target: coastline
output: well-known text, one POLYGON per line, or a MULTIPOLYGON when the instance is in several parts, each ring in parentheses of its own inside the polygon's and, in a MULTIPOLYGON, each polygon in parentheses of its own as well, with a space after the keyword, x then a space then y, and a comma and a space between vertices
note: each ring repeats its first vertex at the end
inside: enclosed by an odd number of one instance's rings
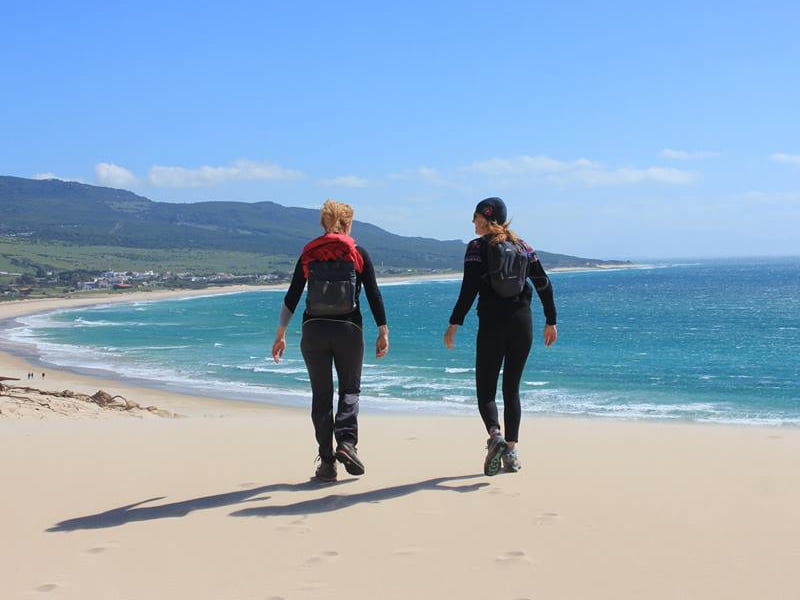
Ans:
MULTIPOLYGON (((277 391, 264 398, 245 397, 220 399, 221 390, 200 390, 175 386, 128 376, 116 376, 113 372, 81 367, 68 367, 46 363, 40 360, 35 348, 3 339, 2 331, 18 317, 115 304, 162 301, 257 292, 261 291, 282 292, 289 288, 287 283, 257 286, 235 285, 193 290, 159 290, 127 292, 113 295, 90 293, 76 297, 15 300, 0 303, 0 376, 17 377, 20 381, 7 382, 12 385, 24 385, 29 383, 34 386, 46 383, 48 388, 65 389, 90 394, 99 389, 124 396, 158 396, 171 409, 181 414, 194 411, 190 398, 202 398, 203 411, 215 405, 222 409, 232 402, 251 409, 270 408, 295 411, 303 401, 288 393, 277 391), (38 378, 29 382, 24 376, 29 372, 34 372, 38 378), (46 373, 46 379, 42 382, 41 372, 46 373)), ((429 281, 460 279, 460 274, 431 275, 379 278, 379 283, 391 285, 429 281)))
MULTIPOLYGON (((21 378, 29 372, 41 373, 46 371, 48 385, 89 395, 98 389, 109 390, 112 394, 139 396, 166 393, 166 403, 171 404, 168 399, 172 395, 183 398, 202 398, 211 404, 237 402, 252 407, 264 406, 282 409, 297 410, 305 405, 305 397, 290 391, 239 390, 235 392, 187 383, 165 382, 128 375, 121 375, 109 370, 80 366, 53 365, 41 358, 36 348, 23 343, 3 339, 2 331, 18 317, 113 304, 162 301, 257 292, 282 292, 288 288, 288 283, 257 285, 230 285, 192 290, 148 290, 118 293, 103 293, 89 292, 62 298, 26 299, 0 303, 0 376, 13 376, 21 378), (227 399, 219 400, 224 393, 227 399), (234 398, 229 397, 231 393, 237 394, 234 398)), ((433 281, 460 281, 461 273, 446 273, 385 277, 379 278, 379 283, 388 286, 433 281)), ((437 415, 454 413, 432 405, 425 413, 437 415)), ((189 410, 186 402, 179 402, 177 414, 189 410)), ((395 413, 399 409, 384 407, 380 412, 395 413)), ((649 265, 630 265, 625 268, 649 268, 649 265)), ((401 411, 410 416, 417 414, 413 411, 401 411)), ((567 268, 565 272, 587 270, 567 268)), ((608 269, 588 269, 598 271, 608 269)))
MULTIPOLYGON (((499 595, 504 598, 673 599, 679 597, 734 599, 794 597, 799 589, 793 574, 800 528, 800 477, 795 462, 800 449, 800 432, 796 429, 523 417, 522 472, 487 478, 481 474, 485 437, 478 416, 362 415, 359 448, 368 474, 353 479, 340 468, 338 485, 310 483, 316 451, 308 410, 179 394, 48 368, 46 379, 10 383, 92 394, 99 389, 182 415, 174 419, 93 409, 62 415, 42 409, 16 415, 0 414, 0 451, 5 457, 0 522, 7 543, 0 548, 1 596, 16 599, 51 593, 54 598, 101 600, 111 597, 188 599, 404 598, 421 593, 468 599, 499 595)), ((0 319, 31 313, 109 302, 102 298, 0 304, 0 319)), ((0 375, 24 374, 32 366, 22 358, 0 351, 0 375)), ((185 296, 184 292, 156 296, 124 295, 116 303, 185 296)))
MULTIPOLYGON (((127 387, 149 393, 164 392, 189 397, 201 397, 212 401, 221 397, 243 402, 249 405, 264 405, 295 409, 304 407, 307 400, 305 385, 290 381, 284 386, 280 380, 272 380, 204 377, 201 370, 194 379, 180 373, 157 368, 137 369, 121 363, 115 367, 113 361, 97 360, 82 353, 80 346, 72 347, 46 344, 40 347, 21 337, 4 337, 2 327, 12 323, 11 319, 24 314, 38 314, 119 303, 130 304, 243 293, 272 292, 280 293, 287 288, 286 283, 262 286, 239 285, 189 291, 184 290, 133 292, 112 295, 94 294, 79 298, 63 298, 0 303, 0 351, 15 356, 26 369, 0 375, 18 375, 33 371, 67 372, 107 386, 123 384, 127 387)), ((792 425, 796 423, 757 418, 747 415, 735 417, 703 413, 691 414, 690 407, 681 409, 684 414, 665 414, 661 411, 647 413, 647 403, 642 410, 622 411, 618 409, 590 411, 583 415, 572 410, 551 410, 537 402, 524 408, 527 416, 625 420, 652 419, 666 422, 689 423, 706 423, 716 426, 759 426, 792 425)), ((396 394, 362 395, 365 407, 374 412, 403 413, 410 415, 462 415, 471 413, 469 382, 463 382, 458 404, 443 402, 440 394, 424 392, 427 383, 439 390, 438 382, 419 379, 413 387, 420 390, 408 396, 403 390, 394 390, 396 394), (391 398, 404 398, 398 402, 391 398)), ((381 279, 382 285, 459 280, 460 273, 447 274, 432 274, 421 277, 402 277, 381 279)), ((637 398, 628 400, 634 408, 642 401, 637 398)), ((655 265, 637 265, 631 268, 659 268, 655 265)), ((268 328, 259 337, 269 334, 268 328)))
MULTIPOLYGON (((280 292, 288 289, 288 283, 258 285, 229 285, 193 290, 182 289, 137 291, 118 293, 96 293, 90 292, 64 297, 22 299, 0 302, 0 332, 17 317, 112 304, 159 301, 263 291, 280 292)), ((461 279, 461 272, 449 273, 383 277, 378 278, 379 284, 392 285, 430 281, 451 281, 461 279)), ((25 349, 18 353, 14 351, 13 343, 3 340, 0 335, 0 376, 3 376, 4 355, 14 354, 19 360, 18 354, 28 358, 13 366, 13 369, 38 370, 42 365, 31 356, 33 350, 25 349)), ((653 268, 654 265, 635 264, 592 268, 573 267, 550 269, 552 273, 567 272, 602 271, 620 268, 624 269, 653 268)), ((61 367, 46 366, 49 370, 69 371, 76 375, 86 374, 79 370, 75 371, 61 367)), ((95 376, 100 379, 108 379, 102 375, 95 376)))
POLYGON ((546 270, 549 273, 555 273, 582 272, 605 271, 648 269, 659 268, 663 265, 643 263, 636 263, 633 264, 598 265, 591 267, 560 267, 546 270))
MULTIPOLYGON (((205 415, 212 411, 221 416, 232 414, 229 410, 292 410, 284 406, 233 399, 224 400, 206 395, 200 396, 163 390, 135 384, 129 380, 115 380, 110 376, 94 374, 48 365, 43 369, 42 364, 30 356, 32 350, 19 348, 15 353, 7 341, 0 349, 0 376, 17 377, 21 381, 8 381, 9 385, 29 385, 43 389, 68 390, 91 395, 100 389, 132 399, 151 398, 150 403, 182 415, 205 415), (36 372, 36 379, 28 381, 24 375, 29 372, 36 372), (47 374, 45 379, 40 378, 43 371, 47 374)), ((109 304, 176 299, 248 292, 260 289, 279 290, 282 286, 266 286, 254 289, 250 286, 230 286, 203 290, 173 290, 134 292, 111 296, 98 294, 72 298, 34 299, 0 303, 0 326, 18 317, 55 311, 109 304)))

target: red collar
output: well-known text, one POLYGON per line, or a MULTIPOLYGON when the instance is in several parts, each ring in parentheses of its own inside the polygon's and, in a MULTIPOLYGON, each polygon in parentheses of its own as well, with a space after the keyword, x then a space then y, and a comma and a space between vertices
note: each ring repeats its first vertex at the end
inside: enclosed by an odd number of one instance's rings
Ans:
POLYGON ((311 262, 318 261, 344 260, 353 262, 357 273, 363 272, 363 256, 357 251, 355 240, 346 234, 327 233, 309 242, 304 248, 301 259, 306 279, 308 275, 308 266, 311 262))

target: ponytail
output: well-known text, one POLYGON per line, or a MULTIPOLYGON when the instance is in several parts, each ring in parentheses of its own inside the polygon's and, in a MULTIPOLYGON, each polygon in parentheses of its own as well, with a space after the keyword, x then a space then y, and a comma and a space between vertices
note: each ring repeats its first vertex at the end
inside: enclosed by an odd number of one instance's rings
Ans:
POLYGON ((503 242, 509 241, 515 244, 519 244, 521 240, 509 227, 511 221, 507 221, 502 224, 492 221, 488 221, 488 228, 489 230, 486 236, 490 245, 496 245, 503 242))

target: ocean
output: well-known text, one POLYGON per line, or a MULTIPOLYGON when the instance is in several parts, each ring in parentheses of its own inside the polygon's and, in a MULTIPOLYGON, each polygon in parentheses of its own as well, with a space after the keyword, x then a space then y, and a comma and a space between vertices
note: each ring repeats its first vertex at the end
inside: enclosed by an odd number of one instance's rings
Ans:
MULTIPOLYGON (((559 341, 549 349, 540 341, 544 320, 538 300, 534 297, 535 344, 525 372, 521 392, 523 410, 528 414, 795 426, 800 425, 800 259, 733 259, 682 264, 668 263, 647 268, 551 273, 558 311, 559 341)), ((261 291, 234 294, 108 305, 27 316, 6 324, 0 338, 33 348, 43 364, 131 379, 140 383, 197 394, 308 406, 309 384, 299 347, 301 331, 299 314, 288 328, 286 358, 276 366, 269 355, 284 291, 261 291)), ((362 387, 362 410, 475 414, 474 365, 476 318, 473 309, 457 336, 456 348, 448 351, 441 340, 461 282, 453 280, 382 284, 390 331, 391 350, 385 359, 374 359, 375 326, 363 295, 366 348, 362 387)))

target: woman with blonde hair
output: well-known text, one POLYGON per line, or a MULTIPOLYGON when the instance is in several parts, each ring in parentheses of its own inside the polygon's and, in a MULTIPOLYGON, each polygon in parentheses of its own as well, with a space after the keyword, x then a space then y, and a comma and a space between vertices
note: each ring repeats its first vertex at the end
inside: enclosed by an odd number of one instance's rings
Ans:
POLYGON ((329 199, 322 207, 320 221, 325 233, 307 244, 297 262, 291 283, 285 296, 272 349, 272 357, 278 363, 286 348, 285 332, 305 287, 308 286, 302 329, 301 350, 310 378, 312 393, 312 420, 318 445, 320 463, 314 475, 322 481, 333 481, 337 478, 336 461, 342 462, 347 472, 353 475, 363 475, 365 468, 357 453, 359 398, 364 346, 359 296, 363 286, 379 332, 376 344, 376 358, 382 358, 388 352, 389 344, 385 313, 372 262, 366 250, 356 244, 351 235, 353 207, 329 199), (334 414, 332 366, 336 368, 338 384, 338 405, 334 414))
POLYGON ((465 256, 463 278, 459 296, 451 315, 444 339, 447 348, 454 348, 456 332, 477 296, 479 296, 477 311, 479 320, 476 348, 476 388, 479 411, 489 436, 483 473, 490 476, 497 474, 502 465, 507 472, 518 472, 521 467, 516 448, 521 418, 519 390, 522 375, 532 343, 532 319, 531 315, 532 283, 542 304, 546 320, 544 343, 548 347, 557 341, 556 314, 552 286, 534 250, 510 229, 505 203, 500 198, 492 197, 478 202, 472 220, 478 237, 468 244, 465 256), (502 367, 503 371, 503 391, 505 438, 501 433, 496 402, 497 382, 502 367))

